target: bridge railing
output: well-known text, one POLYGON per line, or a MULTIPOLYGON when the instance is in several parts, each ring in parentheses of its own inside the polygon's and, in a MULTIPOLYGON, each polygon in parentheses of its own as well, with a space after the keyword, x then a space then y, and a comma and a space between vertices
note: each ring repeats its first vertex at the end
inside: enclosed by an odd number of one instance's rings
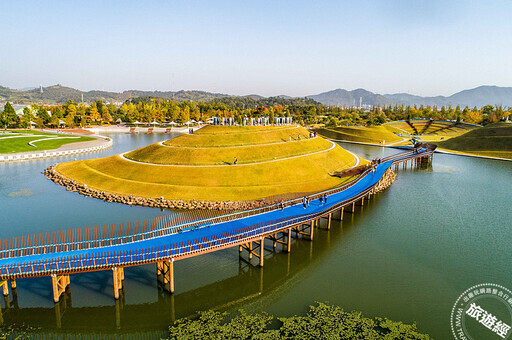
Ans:
MULTIPOLYGON (((313 220, 324 215, 326 211, 321 211, 295 217, 289 217, 266 221, 232 231, 219 234, 156 247, 123 251, 100 252, 93 254, 66 256, 61 258, 37 261, 30 261, 20 265, 9 265, 0 267, 0 278, 13 278, 66 273, 91 270, 106 269, 119 266, 133 265, 154 262, 161 260, 168 260, 172 258, 188 256, 195 253, 206 252, 216 248, 239 244, 259 237, 278 232, 295 225, 313 220)), ((374 187, 372 186, 356 196, 336 204, 337 207, 358 199, 368 193, 374 187)), ((334 209, 334 205, 328 209, 334 209)))
MULTIPOLYGON (((163 216, 143 221, 109 225, 105 227, 91 227, 17 237, 0 241, 0 259, 60 252, 67 251, 72 251, 112 246, 145 240, 177 233, 192 228, 218 224, 275 210, 280 208, 280 203, 263 207, 214 217, 199 219, 190 222, 178 214, 163 216)), ((345 185, 308 196, 312 199, 318 198, 325 193, 329 195, 342 191, 354 185, 362 179, 370 171, 368 170, 361 174, 353 181, 345 185)), ((282 203, 288 206, 301 203, 302 199, 294 199, 282 203)), ((199 216, 205 216, 208 211, 198 211, 199 216)))
MULTIPOLYGON (((197 219, 188 223, 183 216, 177 214, 157 217, 153 219, 131 223, 118 224, 110 225, 106 228, 95 229, 95 227, 82 228, 79 233, 76 229, 50 233, 25 236, 0 241, 0 259, 60 252, 81 250, 119 245, 170 235, 190 229, 208 226, 256 215, 281 208, 279 203, 260 208, 209 218, 197 219)), ((331 195, 349 188, 357 183, 369 173, 372 169, 367 169, 352 182, 336 188, 327 190, 308 196, 311 200, 317 198, 324 194, 331 195)), ((303 200, 299 197, 282 203, 286 206, 300 204, 303 200)), ((414 151, 406 151, 393 156, 392 159, 402 158, 414 154, 414 151)), ((206 216, 207 211, 198 211, 199 216, 206 216)))

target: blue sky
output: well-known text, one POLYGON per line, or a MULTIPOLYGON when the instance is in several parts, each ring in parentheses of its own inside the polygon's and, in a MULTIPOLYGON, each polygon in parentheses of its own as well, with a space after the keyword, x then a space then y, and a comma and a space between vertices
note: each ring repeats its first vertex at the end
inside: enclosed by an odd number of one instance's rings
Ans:
POLYGON ((133 89, 154 90, 194 89, 240 95, 248 94, 304 96, 338 88, 352 89, 363 88, 379 93, 407 92, 420 95, 445 95, 481 85, 512 86, 512 1, 441 1, 409 0, 355 1, 193 1, 22 1, 0 0, 1 15, 0 20, 0 85, 16 88, 31 86, 60 84, 84 90, 94 89, 116 91, 133 89))

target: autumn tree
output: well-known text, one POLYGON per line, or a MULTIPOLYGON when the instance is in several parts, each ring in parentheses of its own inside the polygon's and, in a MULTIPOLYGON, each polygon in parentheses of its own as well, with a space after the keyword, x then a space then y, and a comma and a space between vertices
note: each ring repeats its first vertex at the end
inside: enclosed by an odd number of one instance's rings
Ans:
POLYGON ((481 112, 475 107, 475 108, 469 111, 469 109, 466 113, 465 118, 465 122, 472 124, 480 124, 483 120, 483 116, 481 112))

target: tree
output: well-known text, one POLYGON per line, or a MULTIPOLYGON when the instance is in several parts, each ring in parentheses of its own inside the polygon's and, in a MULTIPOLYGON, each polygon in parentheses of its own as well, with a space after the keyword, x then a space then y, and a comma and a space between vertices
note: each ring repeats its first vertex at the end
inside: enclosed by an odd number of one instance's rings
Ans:
POLYGON ((73 115, 67 115, 64 120, 66 125, 70 127, 73 127, 74 126, 75 116, 73 115))
POLYGON ((9 125, 13 123, 17 122, 17 116, 15 111, 11 104, 8 102, 6 102, 3 112, 3 119, 2 119, 4 127, 5 128, 9 125))
POLYGON ((98 111, 98 109, 95 102, 92 102, 90 107, 88 109, 89 117, 90 115, 91 120, 95 121, 99 121, 101 117, 98 111))
POLYGON ((275 112, 274 107, 271 107, 269 110, 269 120, 272 125, 274 125, 275 119, 275 112))
POLYGON ((77 111, 77 107, 73 104, 68 104, 66 108, 66 116, 72 115, 70 116, 74 117, 76 115, 77 111))
POLYGON ((50 121, 51 117, 46 108, 44 107, 40 107, 37 112, 37 117, 42 120, 41 121, 43 125, 46 124, 48 124, 50 121))
POLYGON ((238 315, 228 322, 224 322, 225 314, 213 311, 201 312, 197 320, 184 319, 178 320, 170 329, 169 334, 171 339, 284 339, 383 339, 398 339, 427 340, 431 338, 427 335, 419 333, 416 324, 409 325, 382 318, 369 319, 357 312, 345 312, 342 308, 321 303, 316 306, 311 306, 306 316, 296 316, 278 319, 282 324, 279 329, 270 329, 266 328, 271 324, 273 317, 265 313, 249 314, 240 311, 238 315))
POLYGON ((182 110, 180 114, 179 119, 181 123, 186 123, 186 122, 190 121, 190 109, 188 105, 186 105, 182 110))
POLYGON ((5 130, 7 125, 7 120, 4 110, 0 111, 0 124, 5 130))
POLYGON ((478 109, 474 108, 474 109, 470 111, 468 110, 466 113, 465 118, 465 122, 472 124, 478 124, 482 122, 483 120, 483 116, 478 109))
POLYGON ((107 106, 103 106, 101 110, 101 116, 104 121, 112 121, 112 118, 110 114, 109 110, 107 106))
POLYGON ((60 120, 58 116, 56 115, 52 115, 50 119, 49 125, 50 123, 50 125, 55 127, 56 125, 58 128, 60 122, 59 122, 60 120))
POLYGON ((57 106, 53 108, 52 112, 52 116, 57 116, 55 117, 62 118, 63 116, 63 114, 62 110, 60 106, 57 106))
POLYGON ((31 108, 28 106, 23 109, 23 116, 21 120, 21 127, 26 128, 30 128, 31 126, 31 121, 33 121, 35 117, 33 113, 31 108))

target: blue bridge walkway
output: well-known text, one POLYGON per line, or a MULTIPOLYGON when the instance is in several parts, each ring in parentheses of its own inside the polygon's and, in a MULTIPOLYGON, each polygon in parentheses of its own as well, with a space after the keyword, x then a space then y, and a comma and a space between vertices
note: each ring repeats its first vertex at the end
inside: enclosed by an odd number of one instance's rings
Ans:
POLYGON ((304 208, 301 199, 284 202, 283 206, 278 205, 216 217, 178 223, 166 217, 150 220, 141 224, 136 228, 132 225, 116 225, 100 232, 90 229, 69 231, 56 235, 45 234, 2 240, 0 244, 0 277, 4 295, 8 295, 8 283, 10 279, 12 289, 16 287, 16 279, 43 276, 51 276, 55 303, 70 283, 69 274, 92 271, 112 269, 114 277, 114 296, 118 299, 124 276, 124 267, 157 262, 157 273, 169 291, 174 292, 174 281, 173 262, 177 260, 235 246, 239 247, 240 255, 245 248, 251 259, 253 255, 259 258, 259 264, 263 267, 263 252, 265 238, 288 247, 289 252, 292 234, 306 236, 312 239, 314 226, 320 218, 328 218, 330 227, 331 214, 341 210, 341 219, 344 207, 354 207, 356 202, 369 198, 385 175, 386 171, 394 165, 412 163, 418 164, 423 160, 430 162, 435 148, 425 144, 414 150, 403 152, 387 158, 365 170, 356 180, 344 186, 310 196, 310 205, 304 208), (320 203, 318 197, 327 194, 327 202, 320 203))

